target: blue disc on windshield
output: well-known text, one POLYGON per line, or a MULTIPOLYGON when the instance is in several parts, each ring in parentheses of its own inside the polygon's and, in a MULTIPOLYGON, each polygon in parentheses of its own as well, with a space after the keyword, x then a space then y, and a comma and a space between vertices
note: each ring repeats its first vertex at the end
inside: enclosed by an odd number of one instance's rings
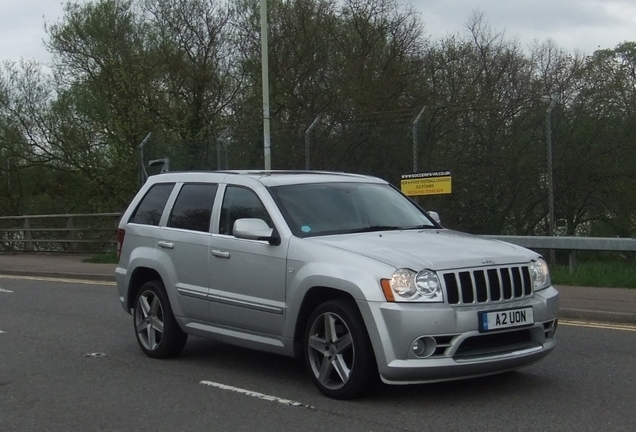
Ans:
POLYGON ((311 227, 307 226, 308 225, 303 225, 301 228, 301 230, 305 233, 309 233, 311 231, 311 227))

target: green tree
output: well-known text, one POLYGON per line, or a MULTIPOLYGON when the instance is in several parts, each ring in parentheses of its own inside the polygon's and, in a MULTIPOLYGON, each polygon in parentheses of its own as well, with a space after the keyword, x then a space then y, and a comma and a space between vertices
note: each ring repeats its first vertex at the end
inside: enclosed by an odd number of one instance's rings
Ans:
POLYGON ((432 170, 449 169, 453 171, 453 197, 433 197, 428 200, 432 206, 441 210, 450 226, 478 233, 491 233, 532 232, 542 217, 539 192, 540 165, 535 162, 541 143, 539 132, 544 130, 537 116, 536 88, 533 73, 533 65, 515 42, 507 42, 502 34, 493 32, 480 15, 474 15, 467 25, 468 37, 451 36, 441 42, 428 53, 427 71, 432 93, 432 103, 427 112, 425 166, 432 170))
POLYGON ((146 0, 143 5, 151 18, 148 24, 152 30, 150 41, 157 58, 153 59, 153 66, 159 73, 160 84, 152 91, 162 99, 160 118, 163 126, 175 135, 175 141, 185 144, 180 150, 177 146, 170 150, 180 158, 180 165, 185 168, 212 168, 213 153, 209 146, 228 125, 231 103, 242 90, 245 78, 239 63, 242 42, 236 33, 236 12, 231 2, 219 2, 215 0, 146 0))

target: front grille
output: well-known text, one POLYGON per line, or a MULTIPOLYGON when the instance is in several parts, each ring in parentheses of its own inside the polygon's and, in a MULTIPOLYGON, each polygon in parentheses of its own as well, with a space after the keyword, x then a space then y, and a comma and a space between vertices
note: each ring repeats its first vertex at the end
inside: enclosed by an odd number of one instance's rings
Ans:
POLYGON ((493 303, 524 298, 532 295, 532 284, 528 265, 524 266, 516 266, 475 269, 442 273, 445 286, 448 303, 452 305, 462 305, 488 303, 493 303))

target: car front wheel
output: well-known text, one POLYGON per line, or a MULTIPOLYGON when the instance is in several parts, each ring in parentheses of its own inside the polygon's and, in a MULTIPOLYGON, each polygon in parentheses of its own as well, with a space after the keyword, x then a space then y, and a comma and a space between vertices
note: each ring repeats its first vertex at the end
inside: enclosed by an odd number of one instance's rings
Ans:
POLYGON ((316 308, 309 319, 304 338, 304 349, 306 364, 314 383, 322 393, 329 397, 340 399, 350 399, 362 396, 377 380, 377 367, 373 352, 363 320, 357 308, 353 302, 340 299, 326 302, 316 308))
POLYGON ((176 356, 182 351, 187 339, 187 335, 181 329, 175 319, 163 285, 160 281, 149 281, 142 286, 136 298, 134 313, 134 322, 136 338, 141 348, 147 356, 154 358, 168 358, 176 356))

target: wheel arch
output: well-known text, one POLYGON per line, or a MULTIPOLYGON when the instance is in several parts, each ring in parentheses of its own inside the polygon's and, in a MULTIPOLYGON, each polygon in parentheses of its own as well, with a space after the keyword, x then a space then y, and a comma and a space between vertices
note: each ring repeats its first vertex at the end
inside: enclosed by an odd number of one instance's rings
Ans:
POLYGON ((164 282, 159 273, 154 269, 147 267, 136 267, 130 279, 129 284, 126 302, 127 310, 133 309, 135 300, 140 289, 145 283, 154 280, 158 280, 163 284, 164 282))
POLYGON ((303 342, 302 340, 309 318, 314 310, 321 304, 330 300, 341 299, 350 300, 353 305, 358 308, 354 298, 351 294, 345 291, 333 288, 321 286, 315 286, 308 290, 304 297, 297 316, 293 339, 294 351, 294 356, 299 359, 303 357, 303 342))

